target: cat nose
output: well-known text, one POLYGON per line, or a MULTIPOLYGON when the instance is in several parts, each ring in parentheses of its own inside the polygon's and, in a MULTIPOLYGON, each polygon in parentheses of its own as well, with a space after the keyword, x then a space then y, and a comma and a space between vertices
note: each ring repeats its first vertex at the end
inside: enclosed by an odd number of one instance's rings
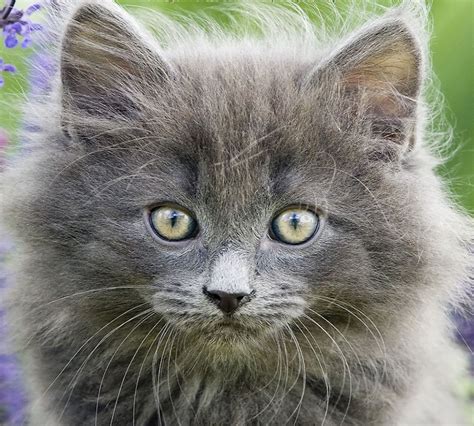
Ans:
POLYGON ((250 296, 250 293, 229 293, 222 291, 218 290, 214 290, 210 291, 205 287, 203 289, 204 294, 214 303, 216 304, 218 308, 226 314, 230 314, 237 310, 242 301, 248 296, 250 296))

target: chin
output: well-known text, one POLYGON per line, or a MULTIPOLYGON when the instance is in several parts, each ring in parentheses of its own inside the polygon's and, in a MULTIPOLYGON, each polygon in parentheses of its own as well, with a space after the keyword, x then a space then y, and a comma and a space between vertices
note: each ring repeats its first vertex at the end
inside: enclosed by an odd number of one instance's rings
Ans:
POLYGON ((255 355, 260 352, 264 352, 275 345, 274 328, 270 325, 244 317, 222 316, 221 318, 217 318, 187 321, 183 324, 175 324, 186 343, 186 347, 191 348, 195 357, 202 357, 209 361, 209 364, 217 366, 226 363, 239 364, 243 367, 255 362, 255 355))

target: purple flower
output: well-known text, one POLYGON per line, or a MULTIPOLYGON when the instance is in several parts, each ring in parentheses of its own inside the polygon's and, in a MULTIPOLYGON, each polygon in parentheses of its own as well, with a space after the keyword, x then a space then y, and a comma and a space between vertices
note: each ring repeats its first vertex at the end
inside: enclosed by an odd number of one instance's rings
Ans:
POLYGON ((33 55, 31 59, 32 67, 31 67, 29 79, 31 84, 31 92, 35 95, 40 95, 50 91, 51 87, 52 77, 55 75, 57 66, 56 62, 50 54, 46 52, 38 52, 33 55))
POLYGON ((29 15, 28 16, 37 11, 40 9, 41 9, 41 4, 37 3, 31 5, 24 11, 25 15, 29 15))
POLYGON ((0 423, 13 425, 18 424, 22 424, 22 420, 23 410, 25 406, 25 399, 24 394, 19 385, 22 381, 21 372, 19 368, 18 361, 15 356, 7 354, 0 354, 0 413, 4 413, 0 417, 0 423))
POLYGON ((17 34, 14 30, 12 30, 7 32, 7 37, 6 35, 4 43, 7 48, 12 48, 16 47, 18 43, 17 34))
MULTIPOLYGON (((29 47, 32 43, 32 35, 34 32, 42 30, 42 26, 31 21, 30 16, 41 8, 40 3, 34 3, 24 10, 14 8, 15 0, 9 0, 4 8, 0 9, 0 29, 2 32, 3 42, 6 48, 12 49, 19 45, 23 48, 29 47)), ((0 68, 0 87, 4 86, 4 81, 1 75, 1 72, 15 72, 15 68, 13 66, 9 66, 9 68, 5 69, 0 68)))
POLYGON ((3 71, 6 72, 15 73, 16 71, 16 67, 13 65, 9 64, 5 64, 3 67, 3 71))
POLYGON ((21 46, 22 48, 26 48, 30 46, 32 42, 31 38, 29 37, 25 37, 25 38, 22 43, 21 46))
MULTIPOLYGON (((7 325, 4 311, 0 305, 0 424, 17 425, 24 424, 23 411, 26 403, 24 394, 21 388, 22 378, 17 357, 11 353, 11 351, 6 342, 7 330, 7 325)), ((6 289, 6 276, 3 268, 3 264, 9 251, 12 247, 11 242, 0 234, 0 300, 4 300, 2 292, 6 289)), ((7 139, 0 129, 0 148, 6 145, 7 139)))
MULTIPOLYGON (((0 57, 0 86, 1 88, 4 84, 4 81, 1 74, 3 72, 15 73, 16 71, 16 67, 13 65, 9 64, 5 64, 3 60, 0 57)), ((1 144, 0 146, 1 148, 1 144)))

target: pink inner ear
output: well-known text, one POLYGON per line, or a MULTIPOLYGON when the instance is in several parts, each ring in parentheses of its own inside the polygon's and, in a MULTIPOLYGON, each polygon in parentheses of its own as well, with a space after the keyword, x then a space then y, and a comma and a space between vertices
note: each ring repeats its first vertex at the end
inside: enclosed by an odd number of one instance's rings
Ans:
POLYGON ((420 82, 419 70, 420 66, 418 56, 411 45, 400 41, 389 45, 384 50, 376 52, 372 54, 369 53, 357 63, 346 65, 346 69, 342 71, 343 79, 346 84, 363 86, 369 89, 371 88, 378 89, 382 87, 394 89, 405 96, 416 96, 420 82))
POLYGON ((416 99, 418 94, 420 81, 418 56, 406 43, 395 42, 383 50, 368 55, 355 64, 346 64, 347 68, 342 70, 340 75, 342 87, 353 103, 357 113, 365 115, 370 126, 371 133, 375 136, 399 145, 410 144, 411 136, 413 132, 416 115, 416 99))
POLYGON ((362 101, 366 104, 370 112, 378 116, 397 117, 405 117, 413 113, 413 108, 418 94, 420 81, 419 72, 419 58, 407 44, 399 42, 391 45, 384 50, 370 55, 357 64, 352 65, 349 69, 342 71, 342 83, 349 92, 359 93, 362 101))

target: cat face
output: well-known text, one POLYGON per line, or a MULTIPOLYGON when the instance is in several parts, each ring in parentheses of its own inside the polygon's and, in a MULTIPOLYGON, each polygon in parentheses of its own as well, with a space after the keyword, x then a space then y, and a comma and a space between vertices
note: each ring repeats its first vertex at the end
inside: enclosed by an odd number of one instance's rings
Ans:
POLYGON ((299 61, 283 50, 279 56, 241 52, 238 48, 226 58, 209 50, 198 56, 168 56, 134 29, 136 25, 121 11, 90 4, 80 9, 69 24, 63 43, 61 70, 61 126, 66 138, 51 143, 51 159, 42 179, 47 182, 31 212, 35 231, 61 243, 51 249, 74 284, 83 290, 127 288, 129 293, 102 292, 85 306, 93 317, 143 303, 179 330, 211 341, 252 342, 315 315, 332 321, 347 320, 348 306, 387 315, 386 305, 404 304, 400 289, 409 293, 423 266, 418 256, 420 219, 416 202, 418 177, 409 155, 415 143, 416 102, 421 82, 421 54, 414 36, 402 21, 390 18, 352 37, 346 44, 323 58, 303 56, 299 61))

